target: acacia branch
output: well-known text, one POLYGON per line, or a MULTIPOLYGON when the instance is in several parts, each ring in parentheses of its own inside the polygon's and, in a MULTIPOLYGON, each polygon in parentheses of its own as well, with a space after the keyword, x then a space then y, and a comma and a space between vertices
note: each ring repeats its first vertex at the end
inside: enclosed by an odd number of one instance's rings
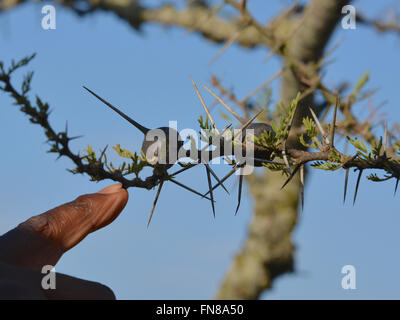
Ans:
MULTIPOLYGON (((105 148, 99 158, 91 156, 91 152, 84 156, 79 156, 71 151, 69 144, 74 138, 68 136, 67 130, 57 133, 49 123, 49 106, 38 97, 34 106, 26 95, 29 91, 32 74, 28 74, 23 81, 20 92, 11 84, 11 74, 19 68, 29 63, 34 55, 15 64, 13 61, 11 68, 7 71, 0 64, 0 83, 4 84, 1 90, 10 94, 15 101, 15 104, 20 106, 20 110, 29 116, 30 121, 41 126, 44 130, 51 148, 50 152, 56 153, 61 157, 69 157, 76 166, 72 173, 86 173, 95 181, 108 179, 122 183, 125 188, 136 187, 150 189, 157 185, 164 176, 155 168, 152 175, 143 180, 138 177, 138 171, 134 179, 127 179, 124 174, 124 168, 120 169, 111 168, 112 170, 105 168, 106 162, 102 161, 105 152, 105 148)), ((362 169, 383 169, 392 177, 400 177, 399 160, 386 157, 386 148, 383 155, 380 154, 380 149, 371 157, 367 159, 356 158, 352 155, 346 155, 339 152, 333 145, 334 130, 332 130, 331 142, 327 144, 317 143, 314 147, 320 148, 318 152, 307 151, 300 148, 286 148, 286 144, 298 101, 293 102, 286 119, 282 122, 287 124, 274 134, 270 142, 256 141, 254 148, 259 160, 264 160, 267 164, 271 159, 271 155, 283 159, 288 156, 292 165, 302 165, 314 161, 328 161, 335 164, 339 167, 362 169)), ((230 151, 223 149, 228 144, 224 137, 215 130, 220 137, 219 143, 213 142, 217 149, 210 151, 196 150, 196 162, 204 159, 208 163, 212 158, 235 155, 233 147, 230 151)), ((241 146, 243 155, 246 150, 246 144, 244 141, 241 146)), ((191 157, 191 150, 186 150, 185 157, 191 157)), ((252 117, 244 126, 248 125, 256 117, 252 117)), ((305 129, 311 132, 312 128, 305 129)))

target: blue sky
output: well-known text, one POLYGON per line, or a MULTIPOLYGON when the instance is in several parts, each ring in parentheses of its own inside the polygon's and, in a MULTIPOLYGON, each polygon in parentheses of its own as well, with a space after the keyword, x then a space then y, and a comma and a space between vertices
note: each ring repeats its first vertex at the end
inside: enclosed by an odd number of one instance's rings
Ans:
MULTIPOLYGON (((111 13, 100 12, 82 19, 57 5, 57 30, 44 31, 41 27, 41 4, 28 4, 0 15, 0 60, 7 62, 37 51, 37 56, 28 68, 35 71, 32 92, 48 102, 53 110, 50 121, 61 131, 67 119, 71 135, 84 134, 83 138, 74 142, 73 147, 76 152, 90 144, 97 149, 118 143, 132 150, 139 150, 142 138, 140 133, 85 92, 81 86, 86 85, 111 101, 147 127, 163 126, 170 120, 177 120, 179 128, 195 128, 202 110, 189 78, 208 83, 211 75, 216 74, 229 86, 233 85, 239 98, 279 70, 280 62, 277 58, 262 63, 267 53, 266 49, 247 50, 233 45, 212 67, 207 64, 221 47, 178 29, 167 29, 157 26, 145 26, 142 33, 137 33, 111 13)), ((251 199, 245 198, 238 216, 234 216, 236 198, 217 191, 217 218, 213 219, 209 203, 173 185, 165 185, 149 230, 145 227, 156 191, 130 189, 130 200, 122 215, 110 226, 90 236, 63 257, 56 269, 61 272, 82 278, 99 281, 111 287, 119 299, 205 299, 213 297, 233 258, 245 239, 252 206, 251 199)), ((271 290, 261 296, 266 299, 321 298, 347 299, 372 298, 400 298, 399 256, 400 224, 399 199, 393 196, 394 182, 374 183, 363 180, 356 205, 342 204, 343 172, 328 173, 314 170, 306 187, 305 206, 293 235, 296 251, 296 272, 279 278, 271 290), (341 289, 341 268, 348 264, 355 265, 357 272, 357 289, 348 291, 341 289)), ((55 160, 55 155, 46 154, 47 147, 42 130, 28 122, 27 118, 12 105, 9 97, 0 94, 0 150, 1 154, 0 189, 0 234, 31 216, 73 199, 81 194, 95 192, 111 182, 92 183, 87 176, 73 176, 64 169, 73 166, 68 159, 55 160)), ((400 119, 398 82, 400 39, 393 35, 380 34, 358 25, 356 30, 337 30, 330 47, 343 38, 343 43, 332 56, 337 59, 328 67, 327 84, 336 84, 343 80, 356 81, 363 72, 370 71, 372 77, 367 87, 380 89, 373 99, 375 105, 387 99, 383 110, 392 124, 400 119)), ((260 22, 272 16, 289 1, 248 1, 260 22)), ((395 1, 369 1, 355 1, 356 9, 374 17, 390 6, 400 8, 395 1)), ((178 179, 200 190, 206 190, 207 184, 203 168, 196 168, 181 175, 178 179)), ((356 106, 356 114, 368 114, 366 102, 356 106)), ((274 102, 278 97, 279 81, 272 85, 274 102)), ((228 171, 228 167, 216 165, 215 169, 221 176, 228 171)), ((349 188, 353 190, 356 176, 352 176, 349 188)), ((213 100, 204 92, 207 103, 213 100)))

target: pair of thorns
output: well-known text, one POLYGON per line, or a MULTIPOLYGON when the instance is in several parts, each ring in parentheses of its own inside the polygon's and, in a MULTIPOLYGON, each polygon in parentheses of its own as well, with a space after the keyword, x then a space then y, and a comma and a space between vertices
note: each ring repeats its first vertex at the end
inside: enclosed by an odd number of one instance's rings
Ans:
MULTIPOLYGON (((235 216, 239 209, 241 201, 243 178, 242 170, 246 164, 246 162, 235 164, 232 170, 224 177, 220 180, 208 163, 203 163, 205 167, 209 191, 203 194, 175 180, 173 177, 201 163, 200 162, 184 165, 178 162, 183 168, 169 175, 166 171, 173 165, 169 164, 158 164, 154 167, 158 173, 160 181, 159 185, 151 211, 147 226, 149 226, 161 191, 164 183, 167 180, 177 185, 206 199, 210 200, 213 214, 215 218, 215 211, 214 190, 220 185, 229 194, 223 183, 238 170, 240 170, 238 196, 238 202, 235 213, 235 216), (213 187, 212 185, 211 174, 217 182, 213 187)), ((270 126, 265 123, 252 123, 264 110, 257 112, 251 119, 247 120, 243 118, 232 109, 219 97, 207 87, 203 84, 204 87, 242 124, 240 132, 246 132, 246 129, 254 129, 256 133, 255 136, 260 136, 266 130, 273 130, 270 126)), ((91 90, 84 86, 85 89, 134 126, 145 135, 151 130, 143 126, 131 118, 107 101, 102 98, 91 90)), ((194 81, 192 80, 194 87, 202 105, 216 132, 221 139, 225 132, 231 125, 228 126, 220 133, 194 81)), ((255 166, 261 166, 264 162, 280 165, 282 164, 266 159, 254 158, 255 166)), ((146 152, 153 142, 150 142, 145 140, 142 145, 142 150, 146 155, 146 152)), ((172 128, 167 127, 160 127, 159 129, 165 132, 168 138, 172 128)), ((184 145, 176 131, 178 142, 178 147, 184 145)), ((208 143, 201 151, 209 147, 208 143)))

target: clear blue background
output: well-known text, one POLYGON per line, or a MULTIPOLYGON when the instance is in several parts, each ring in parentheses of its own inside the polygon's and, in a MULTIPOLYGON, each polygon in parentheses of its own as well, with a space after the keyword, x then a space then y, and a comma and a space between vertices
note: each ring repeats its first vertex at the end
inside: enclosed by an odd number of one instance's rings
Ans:
MULTIPOLYGON (((156 127, 177 119, 180 128, 197 128, 197 119, 202 109, 191 84, 190 75, 198 82, 209 82, 210 74, 216 74, 241 97, 279 70, 279 59, 273 59, 263 64, 267 49, 246 50, 234 45, 211 67, 207 65, 221 47, 180 29, 146 25, 140 35, 112 13, 99 12, 82 19, 57 5, 57 29, 46 31, 41 28, 41 4, 27 4, 0 15, 0 60, 5 62, 37 52, 37 57, 27 68, 35 71, 32 94, 37 94, 50 104, 53 110, 51 120, 56 129, 63 130, 67 119, 71 135, 83 134, 84 138, 73 142, 74 151, 80 150, 90 144, 98 150, 106 145, 120 144, 133 150, 139 150, 142 134, 86 93, 80 86, 86 85, 110 100, 146 126, 156 127)), ((90 236, 63 257, 56 267, 57 271, 83 278, 102 282, 111 287, 119 299, 170 298, 204 299, 213 297, 234 256, 245 240, 252 207, 251 198, 244 199, 239 215, 233 215, 236 204, 235 191, 230 198, 219 189, 216 220, 212 218, 210 203, 168 183, 161 195, 150 229, 145 228, 155 192, 130 188, 130 201, 122 214, 113 224, 90 236)), ((293 235, 295 246, 296 272, 279 278, 274 284, 274 288, 261 296, 266 299, 285 298, 350 298, 400 298, 399 256, 400 232, 399 199, 393 197, 394 182, 374 183, 363 180, 356 205, 342 204, 344 172, 328 173, 314 170, 306 186, 305 206, 293 235), (357 272, 357 290, 341 289, 341 268, 348 264, 355 265, 357 272)), ((31 216, 73 199, 81 194, 94 192, 108 185, 109 181, 98 183, 90 182, 87 176, 73 176, 64 169, 73 167, 69 159, 56 160, 54 155, 45 153, 47 149, 42 129, 29 123, 26 117, 12 105, 10 97, 0 94, 0 233, 5 232, 31 216)), ((337 59, 328 67, 327 84, 334 85, 345 79, 355 83, 363 72, 369 70, 372 76, 367 88, 380 88, 371 101, 375 106, 385 100, 389 100, 382 110, 391 124, 399 120, 400 92, 398 83, 400 42, 398 36, 378 33, 359 24, 356 30, 337 29, 330 47, 343 38, 343 43, 332 57, 337 59)), ((266 21, 290 2, 286 1, 260 1, 249 1, 250 8, 260 21, 266 21)), ((398 1, 355 1, 356 9, 370 16, 382 15, 387 7, 400 8, 398 1)), ((199 167, 183 174, 179 179, 200 190, 207 190, 204 169, 199 167)), ((356 105, 355 113, 363 117, 368 116, 368 101, 356 105)), ((278 97, 279 81, 272 85, 274 102, 278 97)), ((229 168, 225 166, 215 165, 216 171, 222 176, 229 168)), ((349 189, 353 190, 355 179, 353 175, 349 189)), ((208 103, 214 101, 203 91, 208 103)))

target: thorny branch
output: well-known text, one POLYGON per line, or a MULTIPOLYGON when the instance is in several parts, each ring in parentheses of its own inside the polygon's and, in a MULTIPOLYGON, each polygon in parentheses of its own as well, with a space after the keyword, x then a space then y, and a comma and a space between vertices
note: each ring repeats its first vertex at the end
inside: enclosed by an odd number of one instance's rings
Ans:
MULTIPOLYGON (((265 162, 264 166, 268 169, 289 173, 289 180, 297 170, 292 173, 283 165, 267 162, 276 158, 283 159, 287 155, 290 166, 299 167, 311 162, 313 167, 328 170, 335 170, 340 168, 357 170, 376 169, 382 170, 386 173, 382 179, 373 174, 367 178, 374 181, 385 181, 392 178, 400 179, 400 161, 397 156, 400 148, 400 144, 394 143, 388 147, 384 146, 382 136, 379 141, 368 136, 370 145, 370 150, 365 146, 364 142, 347 136, 348 141, 355 147, 357 153, 353 155, 348 155, 337 150, 334 144, 334 137, 338 131, 333 128, 343 129, 343 121, 336 123, 336 113, 340 112, 344 115, 356 121, 348 110, 354 102, 365 80, 361 80, 361 84, 357 85, 353 94, 348 97, 347 101, 340 103, 336 96, 335 104, 334 121, 330 124, 321 124, 317 118, 313 119, 303 118, 305 137, 301 134, 298 138, 303 145, 316 151, 310 151, 293 148, 286 148, 286 142, 289 136, 291 124, 301 94, 286 108, 282 103, 278 106, 281 110, 280 124, 278 125, 271 121, 274 132, 265 131, 262 135, 254 138, 255 143, 254 148, 265 162), (318 133, 317 128, 321 131, 323 126, 330 127, 330 141, 324 131, 318 133)), ((131 159, 133 163, 116 168, 106 160, 105 149, 98 158, 90 147, 83 156, 72 152, 69 145, 70 141, 76 138, 68 136, 67 128, 62 132, 56 132, 50 124, 49 119, 49 105, 37 97, 34 105, 27 96, 29 91, 33 73, 28 73, 22 82, 21 89, 17 90, 11 82, 11 76, 17 69, 28 64, 35 57, 32 55, 16 63, 12 62, 10 68, 6 70, 2 62, 0 66, 0 82, 4 84, 0 90, 10 94, 22 112, 28 115, 31 122, 40 125, 44 130, 50 146, 49 152, 57 153, 59 157, 65 156, 72 160, 76 167, 70 172, 75 173, 88 174, 94 182, 107 179, 122 183, 125 188, 134 187, 150 189, 159 184, 164 174, 155 168, 152 175, 144 179, 139 178, 139 173, 144 166, 151 166, 146 160, 117 146, 116 150, 120 156, 131 159), (128 179, 127 174, 136 174, 133 179, 128 179)), ((233 155, 224 152, 224 142, 218 146, 219 153, 214 150, 209 152, 209 157, 233 155)), ((320 83, 317 88, 322 88, 330 95, 334 95, 320 83)), ((208 126, 208 116, 205 123, 200 125, 205 130, 208 126)), ((357 125, 352 124, 353 131, 357 129, 357 125)), ((387 142, 388 129, 386 131, 385 142, 387 142)), ((245 142, 241 148, 246 149, 245 142)), ((191 150, 187 150, 188 157, 191 150)), ((214 123, 210 115, 210 120, 214 123)), ((252 121, 247 121, 247 125, 252 121)))

